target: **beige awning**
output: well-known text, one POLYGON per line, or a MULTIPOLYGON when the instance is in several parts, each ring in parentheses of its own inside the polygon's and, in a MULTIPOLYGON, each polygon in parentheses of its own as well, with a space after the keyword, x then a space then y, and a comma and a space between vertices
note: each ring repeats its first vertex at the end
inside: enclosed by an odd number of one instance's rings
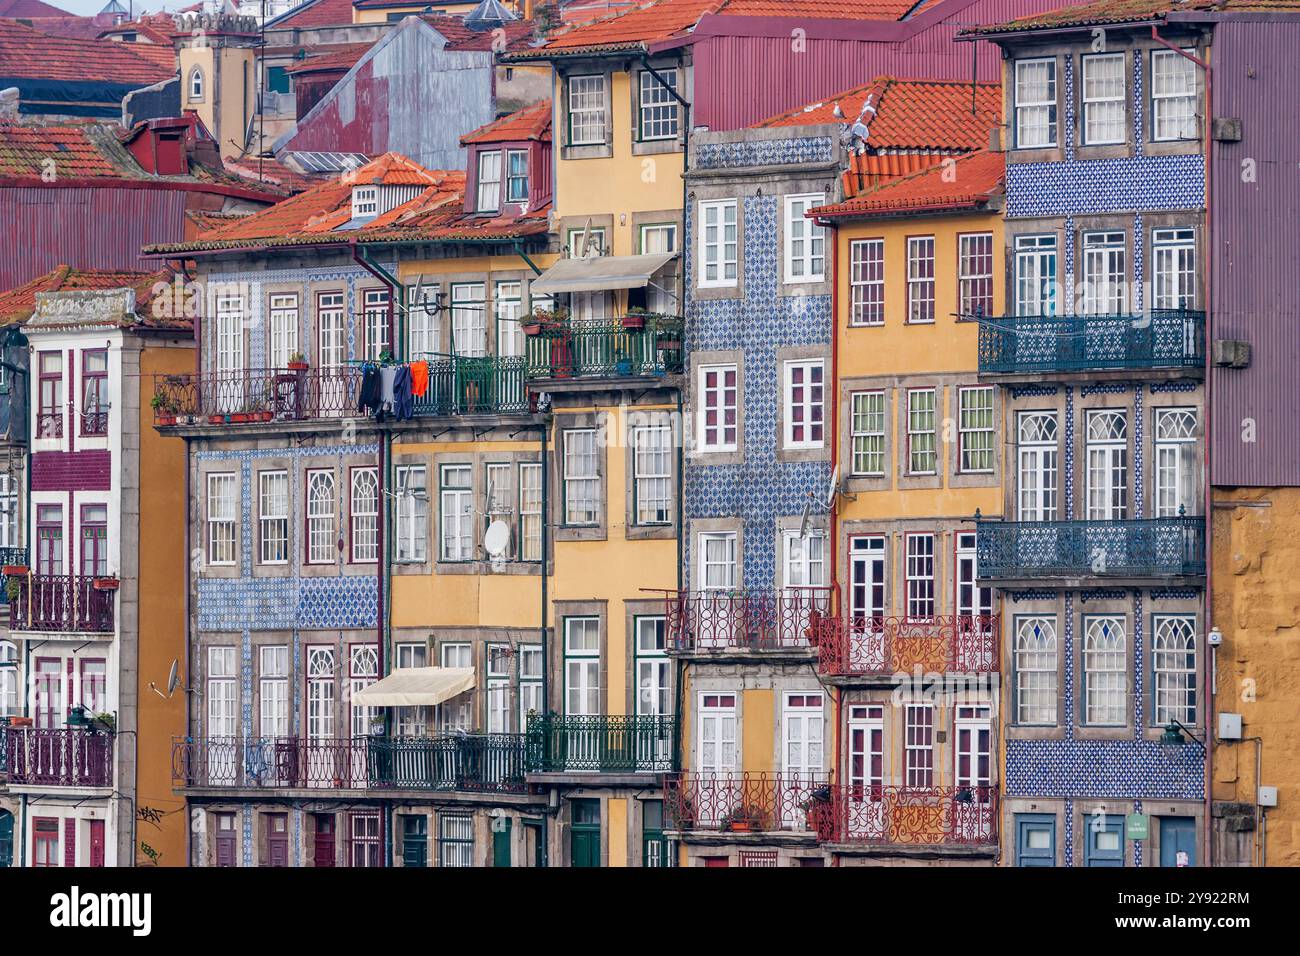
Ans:
POLYGON ((473 668, 439 667, 419 667, 395 670, 388 676, 354 694, 351 699, 356 704, 375 707, 400 706, 429 706, 441 703, 463 692, 473 689, 475 685, 475 672, 473 668))
POLYGON ((561 259, 530 283, 532 294, 549 294, 641 288, 648 284, 652 275, 676 257, 675 253, 623 256, 601 256, 586 258, 561 259))

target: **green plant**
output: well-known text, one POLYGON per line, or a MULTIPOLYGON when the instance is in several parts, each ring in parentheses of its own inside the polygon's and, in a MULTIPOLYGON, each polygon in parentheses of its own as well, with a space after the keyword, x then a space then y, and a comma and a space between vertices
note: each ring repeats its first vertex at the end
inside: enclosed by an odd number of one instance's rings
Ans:
POLYGON ((21 582, 16 578, 10 577, 6 583, 6 595, 9 601, 15 601, 19 599, 22 591, 21 582))

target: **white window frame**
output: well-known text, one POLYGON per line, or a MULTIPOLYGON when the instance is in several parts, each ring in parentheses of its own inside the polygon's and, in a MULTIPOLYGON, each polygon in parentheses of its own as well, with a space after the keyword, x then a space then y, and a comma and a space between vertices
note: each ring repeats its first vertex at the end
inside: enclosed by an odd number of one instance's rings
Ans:
POLYGON ((740 366, 736 364, 712 364, 699 366, 698 394, 700 398, 696 433, 699 452, 733 452, 738 449, 740 432, 740 366), (711 408, 717 412, 717 425, 707 425, 707 416, 711 408), (728 410, 734 412, 735 423, 727 425, 725 420, 728 410), (734 385, 729 386, 725 383, 728 371, 734 374, 734 385), (717 375, 717 384, 710 387, 708 383, 711 372, 717 375), (726 437, 729 430, 733 432, 731 440, 726 437))
POLYGON ((1199 410, 1194 407, 1159 407, 1154 410, 1154 433, 1155 445, 1153 510, 1155 517, 1176 517, 1181 513, 1191 515, 1197 513, 1198 481, 1197 445, 1199 433, 1199 410))
POLYGON ((963 386, 958 389, 959 421, 958 472, 965 474, 990 474, 994 472, 996 459, 995 410, 994 388, 990 386, 963 386), (987 399, 986 405, 983 401, 977 406, 968 406, 968 397, 981 396, 987 399), (987 422, 976 416, 987 412, 987 422), (972 447, 973 439, 978 439, 978 447, 972 447))
POLYGON ((1048 616, 1016 617, 1014 638, 1015 694, 1015 720, 1018 725, 1053 726, 1058 722, 1058 670, 1059 648, 1055 618, 1048 616))
POLYGON ((500 211, 502 203, 503 153, 500 149, 480 151, 477 156, 476 201, 476 211, 482 213, 495 213, 500 211))
POLYGON ((538 462, 521 462, 519 466, 519 519, 520 523, 519 536, 520 560, 536 562, 542 559, 542 465, 538 462))
POLYGON ((378 214, 379 187, 375 185, 359 185, 353 187, 351 193, 352 219, 364 219, 375 218, 378 214))
POLYGON ((1164 727, 1175 721, 1187 727, 1195 727, 1198 715, 1197 650, 1195 632, 1195 617, 1191 615, 1154 615, 1152 623, 1152 669, 1153 673, 1152 722, 1154 726, 1164 727))
POLYGON ((1095 408, 1085 410, 1086 490, 1086 516, 1088 520, 1122 520, 1128 517, 1128 482, 1129 478, 1128 449, 1129 427, 1127 409, 1095 408), (1110 426, 1096 423, 1111 422, 1110 426), (1120 427, 1113 427, 1116 422, 1120 427))
POLYGON ((540 645, 518 645, 517 649, 518 663, 519 709, 519 725, 522 731, 527 731, 529 711, 539 716, 546 711, 542 697, 542 650, 540 645))
POLYGON ((1127 56, 1123 52, 1086 54, 1081 57, 1082 146, 1122 144, 1126 141, 1127 97, 1127 56), (1109 67, 1118 63, 1118 92, 1112 88, 1116 78, 1112 76, 1102 77, 1091 73, 1103 67, 1109 67), (1113 116, 1117 108, 1119 117, 1113 116))
POLYGON ((1059 479, 1059 424, 1057 413, 1052 410, 1022 410, 1017 415, 1017 521, 1056 521, 1059 502, 1057 483, 1059 479))
POLYGON ((440 294, 438 286, 422 285, 408 285, 406 290, 407 326, 407 358, 411 360, 426 360, 439 351, 438 299, 440 294))
POLYGON ((959 235, 958 266, 958 310, 962 316, 991 315, 994 307, 994 281, 993 277, 994 245, 992 232, 964 233, 959 235))
POLYGON ((1053 233, 1016 236, 1015 241, 1015 313, 1020 316, 1053 316, 1057 314, 1058 302, 1058 286, 1056 274, 1058 263, 1058 237, 1053 233))
POLYGON ((1081 313, 1087 315, 1119 315, 1127 312, 1127 261, 1126 234, 1121 230, 1085 231, 1082 236, 1082 289, 1083 293, 1081 313))
POLYGON ((593 428, 575 428, 563 430, 563 491, 564 525, 571 527, 592 527, 600 525, 603 505, 601 491, 601 461, 603 449, 600 445, 598 430, 593 428))
POLYGON ((443 562, 461 562, 473 560, 474 546, 472 530, 474 519, 473 496, 473 465, 468 463, 448 463, 440 466, 440 509, 439 560, 443 562), (453 476, 457 479, 454 485, 450 480, 453 476))
POLYGON ((937 387, 909 388, 906 393, 907 437, 907 474, 914 476, 933 476, 939 473, 939 459, 937 445, 938 401, 939 395, 937 387), (926 409, 915 404, 913 398, 927 394, 930 398, 930 407, 926 409), (931 462, 931 468, 916 467, 928 458, 931 462), (921 427, 927 415, 929 423, 927 427, 921 427))
MULTIPOLYGON (((639 74, 637 135, 640 142, 660 141, 676 139, 679 134, 679 105, 676 99, 648 69, 642 69, 639 74), (661 130, 653 135, 646 132, 652 128, 661 130)), ((680 84, 676 68, 662 68, 655 71, 667 81, 673 92, 678 92, 680 84)))
POLYGON ((259 649, 259 735, 265 739, 286 738, 290 736, 289 687, 289 647, 285 645, 262 645, 259 649))
POLYGON ((347 355, 345 294, 341 292, 326 292, 317 295, 317 314, 319 350, 317 365, 321 368, 338 368, 345 364, 347 355))
POLYGON ((783 439, 785 448, 795 450, 823 448, 825 441, 825 364, 823 359, 788 360, 783 363, 783 408, 784 418, 783 439), (802 382, 795 382, 796 372, 803 371, 802 382), (801 429, 804 437, 798 437, 801 429), (796 422, 796 411, 800 420, 796 422))
POLYGON ((563 654, 564 666, 564 713, 568 716, 595 716, 600 714, 600 692, 601 630, 599 618, 590 616, 565 617, 563 622, 564 636, 563 654), (589 646, 593 637, 595 646, 589 646))
POLYGON ((730 591, 736 589, 739 573, 738 534, 732 530, 719 532, 700 532, 697 537, 697 551, 698 585, 700 590, 715 590, 730 591), (721 570, 721 580, 710 584, 710 571, 713 567, 721 570), (720 549, 710 548, 711 544, 720 545, 720 549))
POLYGON ((664 616, 636 616, 634 620, 634 639, 633 657, 636 670, 634 675, 636 691, 635 714, 642 716, 670 716, 673 711, 671 675, 671 662, 666 649, 666 624, 664 616))
MULTIPOLYGON (((1168 50, 1152 50, 1149 81, 1151 93, 1151 138, 1153 142, 1164 142, 1194 140, 1198 139, 1199 112, 1198 66, 1179 52, 1168 50), (1174 63, 1179 69, 1168 71, 1168 75, 1191 76, 1190 91, 1162 92, 1160 88, 1166 78, 1159 67, 1164 63, 1174 63), (1176 109, 1180 104, 1191 108, 1179 111, 1184 115, 1165 117, 1165 113, 1176 109), (1162 133, 1162 126, 1166 126, 1166 119, 1169 126, 1177 125, 1172 133, 1162 133)), ((1195 49, 1183 49, 1184 53, 1195 55, 1195 49)))
POLYGON ((362 289, 364 325, 364 357, 371 361, 379 361, 385 352, 391 353, 388 318, 390 291, 386 288, 362 289))
POLYGON ((1199 296, 1197 269, 1197 255, 1195 229, 1189 227, 1153 229, 1151 246, 1152 300, 1152 308, 1156 310, 1196 310, 1199 296))
POLYGON ((878 327, 885 325, 885 281, 884 277, 885 249, 883 238, 869 238, 850 241, 850 309, 849 326, 854 327, 878 327))
MULTIPOLYGON (((467 690, 437 705, 437 726, 441 732, 468 731, 472 728, 474 690, 467 690)), ((474 653, 473 646, 467 642, 442 643, 439 650, 440 665, 444 668, 457 667, 474 667, 474 653)))
POLYGON ((513 204, 517 203, 525 205, 529 203, 531 186, 530 151, 525 149, 507 149, 505 153, 504 168, 505 193, 504 202, 513 204), (517 174, 513 168, 513 161, 522 156, 523 170, 522 175, 517 174), (517 194, 514 187, 518 183, 522 183, 521 194, 517 194))
POLYGON ((851 461, 851 474, 856 477, 883 477, 886 473, 886 443, 888 412, 887 394, 884 389, 853 391, 850 396, 851 461), (871 461, 877 461, 879 465, 871 465, 871 461), (878 408, 872 407, 878 403, 878 408))
POLYGON ((373 467, 355 467, 350 470, 350 518, 349 537, 352 563, 377 563, 379 555, 379 525, 380 517, 378 477, 377 469, 373 467))
POLYGON ((905 786, 909 788, 926 789, 934 786, 936 731, 936 708, 930 704, 906 704, 905 709, 905 728, 904 751, 905 786))
POLYGON ((307 564, 334 564, 337 558, 337 481, 333 469, 309 469, 306 474, 307 503, 307 564))
POLYGON ((490 734, 504 734, 510 732, 510 677, 509 662, 511 655, 510 644, 490 643, 485 646, 485 731, 490 734))
POLYGON ((784 197, 784 280, 786 284, 797 284, 822 282, 825 278, 825 229, 805 215, 810 209, 825 205, 825 193, 808 194, 788 195, 784 197))
POLYGON ((639 526, 660 526, 672 524, 673 495, 672 430, 670 425, 635 426, 632 431, 634 494, 634 522, 639 526), (652 502, 653 506, 647 509, 647 502, 652 502))
POLYGON ((699 255, 697 285, 701 288, 724 288, 737 287, 739 280, 739 226, 738 205, 735 199, 700 201, 699 206, 699 255))
POLYGON ((1099 615, 1083 617, 1082 669, 1084 680, 1084 724, 1088 726, 1107 727, 1124 726, 1130 699, 1128 691, 1128 652, 1126 619, 1122 616, 1099 615))
POLYGON ((522 357, 525 353, 525 345, 521 318, 523 307, 523 286, 521 280, 499 280, 494 283, 493 295, 494 311, 496 322, 497 357, 507 358, 522 357))
POLYGON ((456 355, 464 357, 481 357, 487 355, 486 296, 486 282, 452 282, 450 289, 452 332, 452 349, 456 355))
POLYGON ((291 357, 299 352, 300 300, 298 294, 274 294, 269 297, 269 354, 271 367, 278 369, 286 368, 291 357))
POLYGON ((267 470, 258 472, 259 528, 259 563, 263 565, 284 565, 289 563, 290 551, 290 496, 288 471, 283 470, 267 470))
POLYGON ((1021 59, 1014 61, 1013 74, 1013 86, 1015 121, 1016 149, 1052 148, 1058 146, 1059 132, 1057 105, 1057 63, 1054 57, 1021 59), (1024 88, 1029 67, 1047 66, 1045 90, 1041 97, 1030 98, 1024 88), (1031 138, 1026 135, 1028 125, 1026 121, 1030 116, 1037 117, 1041 112, 1044 122, 1034 124, 1034 129, 1041 128, 1046 131, 1044 136, 1031 138))
POLYGON ((905 534, 905 586, 906 616, 908 621, 929 621, 935 618, 938 599, 937 576, 937 536, 929 531, 905 534))
POLYGON ((908 236, 907 241, 907 325, 925 325, 934 324, 936 320, 936 241, 934 235, 922 236, 908 236))
POLYGON ((207 474, 207 563, 211 566, 236 566, 239 560, 239 530, 238 511, 239 475, 233 472, 219 472, 207 474))
POLYGON ((566 97, 568 146, 592 146, 605 145, 607 140, 606 74, 572 74, 566 78, 566 97), (578 128, 591 132, 585 132, 580 138, 578 128))
POLYGON ((426 465, 398 465, 395 470, 395 480, 397 485, 396 516, 395 528, 397 541, 395 560, 399 563, 422 563, 427 561, 428 515, 429 500, 428 489, 428 470, 426 465))

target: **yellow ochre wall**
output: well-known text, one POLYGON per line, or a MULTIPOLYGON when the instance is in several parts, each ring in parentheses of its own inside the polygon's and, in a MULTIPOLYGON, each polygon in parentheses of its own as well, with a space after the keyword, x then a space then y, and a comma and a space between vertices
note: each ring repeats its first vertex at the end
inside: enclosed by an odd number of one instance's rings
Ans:
POLYGON ((1300 488, 1243 488, 1216 491, 1213 515, 1213 623, 1224 635, 1217 653, 1217 690, 1214 709, 1243 715, 1243 738, 1262 737, 1261 777, 1256 781, 1255 744, 1249 740, 1215 744, 1213 755, 1213 800, 1254 804, 1258 784, 1278 787, 1278 807, 1266 809, 1266 861, 1259 858, 1260 827, 1255 829, 1255 865, 1300 866, 1300 732, 1295 719, 1296 689, 1300 684, 1300 598, 1286 582, 1288 571, 1300 565, 1300 488), (1238 502, 1246 506, 1225 507, 1238 502))
MULTIPOLYGON (((560 218, 613 215, 612 231, 607 236, 611 255, 631 255, 639 252, 632 212, 681 211, 683 200, 683 159, 681 151, 635 156, 632 151, 635 126, 632 110, 631 78, 627 72, 614 72, 611 88, 612 116, 612 157, 566 160, 557 135, 555 213, 560 218)), ((564 94, 565 85, 557 78, 554 96, 557 104, 554 122, 556 131, 564 128, 566 116, 558 104, 564 94)))
POLYGON ((256 87, 255 50, 250 47, 213 46, 210 37, 204 47, 184 46, 179 50, 182 110, 194 110, 217 141, 223 159, 242 154, 249 122, 254 114, 256 87), (203 99, 193 103, 189 97, 190 69, 197 64, 202 69, 204 77, 203 99))
POLYGON ((164 691, 172 660, 184 664, 187 633, 184 596, 185 539, 177 530, 185 527, 187 508, 184 480, 187 449, 184 441, 160 435, 154 427, 151 404, 153 375, 193 372, 194 348, 149 345, 140 352, 140 461, 137 702, 138 708, 137 810, 135 865, 187 866, 186 839, 188 824, 185 800, 171 791, 171 738, 185 735, 185 693, 179 690, 167 699, 150 689, 150 681, 164 691), (152 858, 144 847, 154 850, 152 858))

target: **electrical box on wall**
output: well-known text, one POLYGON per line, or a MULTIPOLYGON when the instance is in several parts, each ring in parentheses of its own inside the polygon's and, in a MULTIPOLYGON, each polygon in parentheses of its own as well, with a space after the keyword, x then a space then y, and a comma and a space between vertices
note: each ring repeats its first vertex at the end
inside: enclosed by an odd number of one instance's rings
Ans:
POLYGON ((1278 794, 1276 786, 1259 786, 1257 794, 1257 802, 1260 807, 1276 807, 1278 804, 1278 794))
POLYGON ((1242 736, 1242 718, 1240 714, 1232 713, 1219 713, 1218 718, 1218 740, 1240 740, 1242 736))

